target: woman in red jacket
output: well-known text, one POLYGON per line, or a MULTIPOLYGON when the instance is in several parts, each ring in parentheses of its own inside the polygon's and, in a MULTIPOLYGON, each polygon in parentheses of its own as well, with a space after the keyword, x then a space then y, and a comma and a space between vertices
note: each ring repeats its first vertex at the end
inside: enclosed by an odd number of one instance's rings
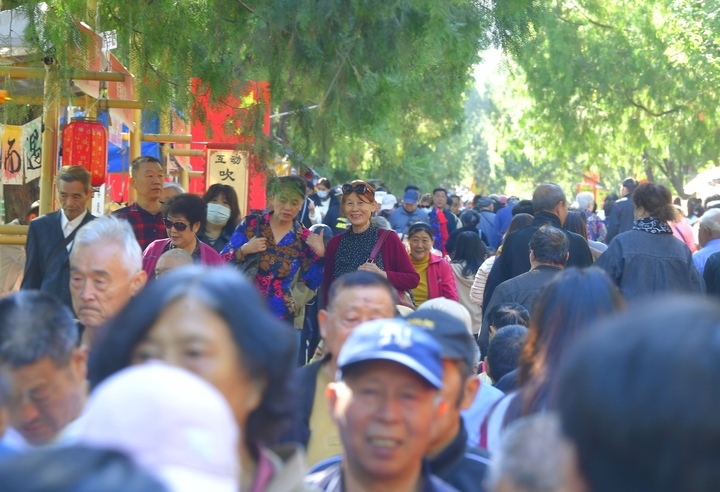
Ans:
POLYGON ((328 244, 325 256, 325 267, 322 286, 324 300, 326 301, 332 282, 343 274, 358 270, 374 272, 387 278, 398 291, 405 291, 413 289, 419 284, 420 278, 409 259, 404 246, 394 231, 381 230, 370 223, 370 218, 377 208, 374 188, 362 180, 356 180, 342 186, 341 210, 351 225, 347 231, 332 238, 328 244), (381 239, 382 243, 376 258, 370 259, 374 249, 381 239))
POLYGON ((430 299, 441 297, 458 301, 458 297, 454 274, 450 265, 444 258, 432 254, 433 240, 433 230, 427 223, 415 223, 408 229, 408 241, 410 248, 410 258, 413 266, 420 276, 420 284, 412 291, 416 306, 420 306, 424 302, 430 299))

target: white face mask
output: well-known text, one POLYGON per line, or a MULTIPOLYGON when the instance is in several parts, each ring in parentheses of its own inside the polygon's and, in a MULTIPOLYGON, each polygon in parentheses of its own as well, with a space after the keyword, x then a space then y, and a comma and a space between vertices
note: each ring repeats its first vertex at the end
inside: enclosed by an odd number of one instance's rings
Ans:
POLYGON ((328 191, 320 190, 319 191, 318 189, 317 194, 320 199, 324 199, 327 198, 328 194, 328 191))
POLYGON ((215 225, 222 225, 226 224, 230 216, 230 209, 223 205, 215 203, 208 203, 207 208, 207 220, 211 223, 215 225))

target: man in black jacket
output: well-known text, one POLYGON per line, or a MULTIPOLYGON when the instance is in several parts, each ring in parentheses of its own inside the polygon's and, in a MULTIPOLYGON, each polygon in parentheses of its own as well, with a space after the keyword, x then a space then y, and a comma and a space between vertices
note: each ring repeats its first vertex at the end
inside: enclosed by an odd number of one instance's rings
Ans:
POLYGON ((529 244, 532 237, 543 225, 548 224, 562 230, 569 240, 569 254, 567 265, 582 268, 592 266, 593 258, 587 242, 582 236, 562 229, 566 217, 568 213, 568 206, 565 194, 561 188, 555 184, 547 183, 537 187, 533 195, 534 219, 530 225, 515 232, 506 237, 503 245, 502 254, 497 258, 489 275, 484 294, 483 311, 487 312, 487 306, 496 287, 503 282, 531 270, 529 255, 529 244))
POLYGON ((607 227, 606 244, 610 244, 611 240, 617 235, 632 229, 635 218, 634 215, 634 205, 632 201, 632 194, 639 182, 632 178, 626 178, 622 183, 621 193, 622 197, 615 202, 607 219, 607 227))
POLYGON ((461 492, 484 492, 483 480, 490 462, 486 453, 467 444, 468 434, 460 412, 471 406, 479 387, 479 380, 473 373, 475 358, 474 340, 462 321, 445 312, 432 309, 422 309, 405 317, 408 323, 428 331, 441 347, 444 373, 441 395, 448 409, 435 419, 432 437, 426 456, 430 472, 437 476, 461 492))
POLYGON ((328 383, 334 381, 337 369, 337 357, 348 336, 357 325, 375 319, 391 318, 395 316, 395 292, 391 284, 384 278, 374 273, 358 271, 341 276, 331 286, 327 308, 319 311, 318 320, 321 334, 326 344, 327 355, 320 361, 301 367, 296 371, 293 388, 296 392, 296 419, 292 428, 283 437, 282 441, 295 441, 306 447, 308 465, 312 466, 325 459, 343 453, 338 431, 331 419, 325 399, 325 393, 328 383))
POLYGON ((76 232, 94 218, 87 209, 87 203, 92 193, 91 186, 91 174, 81 166, 66 166, 61 169, 56 177, 57 195, 61 209, 32 220, 29 225, 26 249, 26 259, 24 275, 21 288, 26 289, 41 290, 53 295, 72 310, 72 304, 69 286, 69 256, 76 232))
POLYGON ((532 267, 530 271, 517 276, 502 283, 496 288, 487 306, 478 340, 482 355, 486 356, 488 351, 490 327, 490 319, 489 315, 493 313, 495 307, 505 303, 514 302, 521 305, 531 312, 535 300, 541 289, 551 281, 557 274, 561 272, 567 263, 570 243, 565 231, 546 224, 533 234, 529 246, 529 260, 532 267))

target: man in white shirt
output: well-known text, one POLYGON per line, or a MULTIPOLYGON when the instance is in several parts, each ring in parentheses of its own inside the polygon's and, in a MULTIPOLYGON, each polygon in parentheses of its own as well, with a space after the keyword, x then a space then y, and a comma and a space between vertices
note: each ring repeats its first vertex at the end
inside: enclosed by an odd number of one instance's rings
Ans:
POLYGON ((87 210, 87 203, 92 193, 90 184, 91 176, 87 170, 79 166, 67 166, 62 168, 56 176, 57 196, 61 209, 31 221, 28 232, 25 269, 21 289, 41 290, 50 293, 72 308, 69 286, 69 266, 68 259, 76 231, 94 218, 87 210))

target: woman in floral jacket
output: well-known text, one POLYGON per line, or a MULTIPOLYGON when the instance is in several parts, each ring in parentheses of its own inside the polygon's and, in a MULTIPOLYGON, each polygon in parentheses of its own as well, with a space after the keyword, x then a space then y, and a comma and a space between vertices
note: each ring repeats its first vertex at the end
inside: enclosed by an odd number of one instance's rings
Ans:
POLYGON ((324 255, 325 251, 322 235, 313 234, 299 223, 294 220, 304 201, 306 184, 302 178, 295 176, 288 176, 269 180, 267 193, 272 211, 263 215, 250 215, 238 226, 220 255, 228 261, 242 263, 251 255, 256 253, 260 255, 258 269, 254 281, 257 289, 266 300, 271 311, 279 318, 292 323, 295 316, 295 306, 291 292, 291 284, 299 269, 301 278, 308 287, 313 290, 319 286, 322 280, 324 255), (259 235, 255 235, 259 225, 259 235))

